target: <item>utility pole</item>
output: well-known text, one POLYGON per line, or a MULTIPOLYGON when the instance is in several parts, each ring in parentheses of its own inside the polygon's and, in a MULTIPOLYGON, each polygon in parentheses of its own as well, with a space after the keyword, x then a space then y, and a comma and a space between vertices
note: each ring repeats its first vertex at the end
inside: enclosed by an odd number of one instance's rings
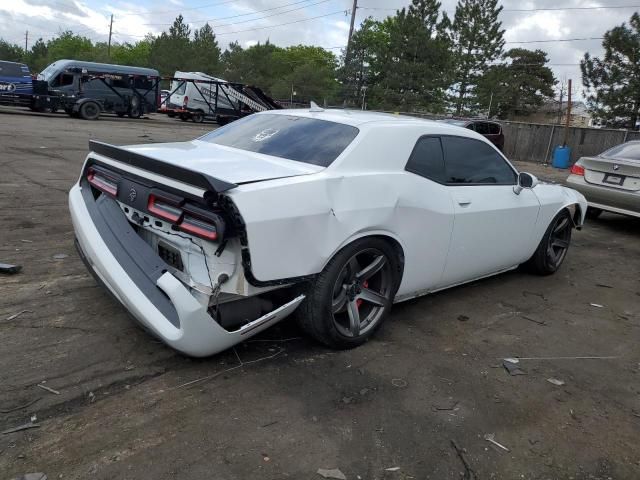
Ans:
POLYGON ((567 115, 565 127, 564 134, 563 146, 566 146, 567 142, 571 118, 571 109, 572 105, 571 98, 572 80, 570 78, 568 81, 567 104, 567 115))
POLYGON ((558 113, 557 123, 560 124, 562 123, 562 108, 564 93, 564 80, 561 81, 559 100, 558 113))
POLYGON ((113 18, 113 14, 111 14, 110 25, 108 41, 108 57, 110 60, 110 52, 111 46, 112 32, 113 18))
POLYGON ((26 55, 28 48, 28 30, 26 30, 25 33, 25 48, 24 50, 26 55))
POLYGON ((351 11, 351 17, 349 33, 348 37, 348 41, 346 49, 345 60, 348 59, 350 52, 351 40, 354 28, 356 12, 358 7, 357 6, 357 0, 353 0, 353 3, 351 11))

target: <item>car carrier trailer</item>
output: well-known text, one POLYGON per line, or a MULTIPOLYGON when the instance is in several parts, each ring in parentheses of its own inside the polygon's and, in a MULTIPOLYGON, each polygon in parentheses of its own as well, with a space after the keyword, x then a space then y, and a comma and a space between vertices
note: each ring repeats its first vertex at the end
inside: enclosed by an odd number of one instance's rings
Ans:
POLYGON ((184 121, 192 120, 198 124, 206 119, 215 120, 218 124, 222 125, 252 113, 269 110, 282 109, 280 105, 264 93, 260 88, 235 82, 230 82, 199 72, 176 72, 174 78, 162 79, 171 81, 171 90, 161 102, 159 113, 165 113, 171 117, 177 117, 184 121))

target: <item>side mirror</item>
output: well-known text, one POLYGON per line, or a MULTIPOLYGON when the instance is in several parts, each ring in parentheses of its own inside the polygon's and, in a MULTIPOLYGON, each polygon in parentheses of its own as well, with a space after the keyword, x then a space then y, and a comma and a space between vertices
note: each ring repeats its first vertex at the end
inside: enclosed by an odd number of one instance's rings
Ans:
POLYGON ((518 176, 518 182, 516 186, 514 186, 514 193, 519 194, 522 190, 526 188, 531 189, 535 187, 539 183, 537 177, 529 173, 521 172, 518 176))

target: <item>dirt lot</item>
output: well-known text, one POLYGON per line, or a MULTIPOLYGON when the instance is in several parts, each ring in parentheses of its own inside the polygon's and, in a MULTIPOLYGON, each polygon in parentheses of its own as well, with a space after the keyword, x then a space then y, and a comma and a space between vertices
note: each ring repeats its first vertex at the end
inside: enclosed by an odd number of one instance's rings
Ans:
MULTIPOLYGON (((63 115, 29 115, 0 110, 0 261, 23 264, 23 273, 0 278, 0 431, 20 425, 35 414, 41 427, 0 436, 0 479, 42 470, 52 479, 251 479, 318 479, 317 468, 338 468, 350 479, 640 479, 640 283, 640 221, 607 214, 574 235, 572 248, 560 273, 542 279, 515 272, 396 306, 389 322, 373 341, 353 351, 332 352, 305 338, 292 323, 284 323, 232 351, 203 360, 188 359, 173 352, 136 327, 124 310, 95 283, 75 253, 66 193, 78 175, 89 137, 120 144, 192 139, 212 127, 167 120, 73 120, 63 115), (502 357, 534 357, 519 364, 527 375, 510 376, 502 366, 502 357), (476 476, 464 476, 465 466, 451 445, 451 439, 467 452, 463 455, 476 476), (496 449, 482 437, 490 433, 511 452, 496 449), (35 386, 45 381, 58 395, 35 386), (549 383, 548 378, 562 379, 563 387, 549 383)), ((542 176, 553 176, 549 169, 531 168, 542 176)))

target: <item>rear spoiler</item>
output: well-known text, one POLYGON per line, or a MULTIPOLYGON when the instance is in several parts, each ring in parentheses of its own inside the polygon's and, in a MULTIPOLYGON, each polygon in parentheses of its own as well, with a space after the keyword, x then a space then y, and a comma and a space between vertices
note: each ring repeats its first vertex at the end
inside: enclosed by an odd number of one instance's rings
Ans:
POLYGON ((219 193, 230 190, 237 187, 237 185, 217 178, 163 161, 146 156, 115 146, 106 143, 90 140, 89 145, 90 151, 123 163, 192 185, 214 193, 219 193))

